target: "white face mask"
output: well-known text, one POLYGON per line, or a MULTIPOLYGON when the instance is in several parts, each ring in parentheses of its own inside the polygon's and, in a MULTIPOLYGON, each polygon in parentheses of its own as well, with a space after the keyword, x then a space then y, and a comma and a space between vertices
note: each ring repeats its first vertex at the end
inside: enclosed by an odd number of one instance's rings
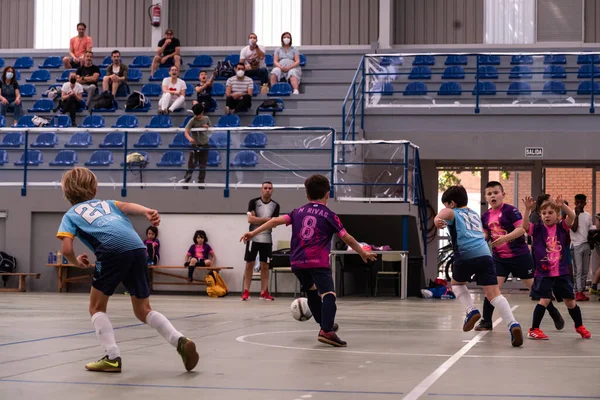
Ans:
POLYGON ((243 70, 237 70, 236 73, 237 77, 241 78, 244 77, 245 73, 245 71, 243 70))
POLYGON ((12 72, 7 72, 6 74, 6 78, 9 80, 11 80, 13 77, 14 76, 12 72))
POLYGON ((253 44, 253 40, 251 39, 249 39, 249 45, 252 46, 253 44))
POLYGON ((285 45, 289 45, 291 41, 291 39, 286 37, 286 38, 283 39, 283 44, 285 45))

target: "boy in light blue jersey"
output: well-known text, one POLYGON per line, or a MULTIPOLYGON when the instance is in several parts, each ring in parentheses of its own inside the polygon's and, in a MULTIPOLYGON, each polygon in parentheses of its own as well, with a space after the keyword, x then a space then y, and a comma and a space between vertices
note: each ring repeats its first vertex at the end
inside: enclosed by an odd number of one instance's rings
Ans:
POLYGON ((473 329, 477 321, 481 318, 481 314, 475 307, 466 284, 474 274, 478 285, 482 286, 486 297, 495 308, 500 312, 510 331, 512 347, 520 347, 523 343, 523 334, 520 324, 515 320, 510 305, 499 289, 494 263, 488 246, 485 240, 481 219, 477 213, 467 207, 468 197, 466 190, 461 186, 451 186, 442 194, 442 202, 445 207, 435 218, 434 223, 440 229, 447 227, 449 229, 454 250, 454 258, 452 278, 452 289, 457 298, 466 309, 466 316, 463 326, 463 331, 467 332, 473 329))
POLYGON ((108 299, 114 292, 118 284, 122 282, 131 295, 132 304, 135 316, 141 321, 152 327, 176 348, 181 357, 187 370, 192 370, 197 364, 199 357, 194 343, 176 330, 165 316, 150 308, 146 247, 126 216, 126 213, 143 215, 156 227, 160 222, 159 212, 137 204, 95 199, 98 184, 97 178, 89 169, 76 167, 66 173, 62 180, 62 189, 67 200, 73 205, 63 216, 57 235, 62 241, 62 253, 72 264, 82 267, 89 267, 90 263, 85 253, 76 257, 73 250, 73 240, 76 236, 96 255, 96 261, 90 297, 89 312, 98 338, 105 352, 105 356, 97 362, 88 363, 85 367, 90 371, 111 372, 121 372, 122 366, 120 351, 116 343, 113 327, 106 313, 108 299))

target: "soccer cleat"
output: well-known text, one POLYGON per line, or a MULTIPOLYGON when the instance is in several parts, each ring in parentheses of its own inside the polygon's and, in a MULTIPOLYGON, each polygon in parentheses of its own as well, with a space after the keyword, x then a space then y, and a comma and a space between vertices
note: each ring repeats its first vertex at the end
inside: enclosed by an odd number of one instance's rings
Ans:
POLYGON ((575 327, 576 332, 580 334, 583 339, 587 339, 591 338, 592 335, 591 334, 585 327, 586 326, 581 325, 580 327, 576 328, 575 327))
POLYGON ((487 321, 483 319, 482 318, 479 322, 479 324, 473 329, 476 331, 489 331, 493 330, 493 326, 491 321, 487 321))
POLYGON ((89 363, 85 365, 85 368, 90 371, 103 372, 113 372, 120 373, 122 368, 122 364, 120 356, 114 359, 115 360, 111 360, 106 356, 96 362, 89 363))
POLYGON ((551 311, 549 311, 549 313, 553 321, 554 321, 555 327, 557 330, 561 330, 565 327, 565 322, 562 316, 559 311, 555 308, 551 311))
POLYGON ((513 347, 518 347, 522 346, 523 342, 523 333, 520 324, 515 322, 509 327, 509 329, 511 336, 511 343, 513 347))
POLYGON ((529 339, 538 340, 547 340, 549 339, 547 335, 546 336, 542 330, 538 328, 532 329, 534 328, 530 328, 528 332, 528 337, 529 339))
POLYGON ((474 327, 475 323, 481 318, 481 316, 480 312, 476 309, 473 310, 467 314, 463 325, 463 331, 466 332, 471 331, 474 327))
POLYGON ((195 368, 199 360, 199 356, 196 350, 196 347, 194 342, 187 338, 183 336, 179 338, 177 346, 177 351, 180 355, 187 371, 190 371, 195 368))
POLYGON ((268 291, 265 290, 265 291, 260 294, 260 300, 274 301, 274 298, 270 295, 268 291))
POLYGON ((244 290, 244 291, 241 298, 242 301, 248 301, 250 299, 250 295, 249 290, 244 290))
POLYGON ((335 347, 346 347, 348 343, 340 339, 334 331, 326 332, 322 330, 320 330, 318 337, 318 341, 322 343, 328 344, 335 347))

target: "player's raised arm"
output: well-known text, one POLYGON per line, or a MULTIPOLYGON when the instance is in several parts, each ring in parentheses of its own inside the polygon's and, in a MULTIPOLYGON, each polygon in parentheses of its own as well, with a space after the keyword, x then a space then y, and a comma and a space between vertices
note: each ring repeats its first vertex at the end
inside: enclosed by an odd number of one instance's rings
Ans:
POLYGON ((452 221, 454 218, 454 212, 452 209, 448 208, 443 208, 434 219, 434 223, 437 228, 442 229, 446 227, 447 225, 447 221, 452 221))
POLYGON ((151 209, 139 204, 135 203, 129 203, 125 202, 115 201, 116 207, 122 212, 126 214, 130 214, 143 215, 151 222, 153 226, 158 226, 160 223, 160 216, 157 210, 151 209))
POLYGON ((272 229, 280 225, 286 224, 286 220, 284 216, 273 218, 256 229, 250 232, 245 233, 240 239, 240 241, 245 243, 250 240, 258 234, 266 230, 272 229))

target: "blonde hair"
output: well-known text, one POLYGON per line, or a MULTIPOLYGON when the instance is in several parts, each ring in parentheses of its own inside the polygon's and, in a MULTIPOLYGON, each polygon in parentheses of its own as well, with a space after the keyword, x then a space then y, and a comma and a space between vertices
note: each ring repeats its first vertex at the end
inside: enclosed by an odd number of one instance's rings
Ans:
POLYGON ((560 213, 560 207, 552 200, 545 200, 540 207, 540 211, 541 211, 547 208, 552 208, 555 212, 560 213))
POLYGON ((67 200, 73 205, 93 199, 96 195, 98 183, 97 178, 93 172, 86 168, 79 167, 75 167, 65 173, 62 179, 62 186, 63 192, 67 200))

